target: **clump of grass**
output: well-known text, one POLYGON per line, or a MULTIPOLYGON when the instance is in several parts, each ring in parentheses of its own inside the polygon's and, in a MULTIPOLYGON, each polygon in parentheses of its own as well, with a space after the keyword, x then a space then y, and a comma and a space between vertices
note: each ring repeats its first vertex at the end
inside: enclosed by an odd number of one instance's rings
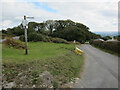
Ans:
POLYGON ((53 82, 53 86, 54 88, 58 88, 58 83, 57 82, 53 82))

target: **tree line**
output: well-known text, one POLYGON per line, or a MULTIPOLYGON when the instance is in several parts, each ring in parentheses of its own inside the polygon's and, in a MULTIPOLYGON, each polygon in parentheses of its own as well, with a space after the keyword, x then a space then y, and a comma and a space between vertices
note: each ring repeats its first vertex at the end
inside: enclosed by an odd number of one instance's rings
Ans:
MULTIPOLYGON (((33 34, 37 33, 35 34, 41 34, 52 37, 56 37, 64 39, 68 41, 72 41, 75 40, 81 43, 83 43, 87 41, 89 41, 93 39, 101 38, 101 35, 98 35, 89 31, 89 27, 88 27, 85 25, 81 23, 76 22, 72 22, 74 21, 67 19, 69 20, 51 20, 43 21, 42 23, 30 22, 28 24, 28 28, 27 30, 28 34, 35 33, 33 34)), ((3 35, 4 34, 11 35, 19 36, 24 35, 24 29, 22 28, 22 24, 21 24, 17 26, 12 28, 7 28, 7 30, 2 30, 3 35)))

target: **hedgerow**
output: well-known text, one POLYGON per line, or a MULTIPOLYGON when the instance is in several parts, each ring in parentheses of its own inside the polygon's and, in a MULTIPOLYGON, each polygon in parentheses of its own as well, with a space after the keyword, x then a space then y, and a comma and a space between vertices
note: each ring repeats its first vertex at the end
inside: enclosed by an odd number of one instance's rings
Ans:
POLYGON ((95 46, 99 47, 103 49, 109 50, 116 53, 120 54, 120 50, 119 45, 120 47, 120 42, 118 41, 92 41, 91 44, 95 46))

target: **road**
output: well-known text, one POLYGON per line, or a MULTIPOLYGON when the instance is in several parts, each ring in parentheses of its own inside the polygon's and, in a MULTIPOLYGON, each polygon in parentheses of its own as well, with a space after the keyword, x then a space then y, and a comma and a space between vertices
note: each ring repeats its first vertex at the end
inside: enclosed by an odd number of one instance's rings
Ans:
POLYGON ((86 44, 85 44, 81 46, 80 45, 80 49, 84 51, 85 61, 84 69, 82 73, 81 78, 75 86, 77 88, 118 88, 118 57, 107 53, 102 51, 95 48, 90 45, 86 44))
MULTIPOLYGON (((17 37, 11 37, 14 39, 18 40, 19 38, 19 36, 15 36, 17 37)), ((0 42, 1 43, 5 41, 7 39, 1 39, 0 42)))

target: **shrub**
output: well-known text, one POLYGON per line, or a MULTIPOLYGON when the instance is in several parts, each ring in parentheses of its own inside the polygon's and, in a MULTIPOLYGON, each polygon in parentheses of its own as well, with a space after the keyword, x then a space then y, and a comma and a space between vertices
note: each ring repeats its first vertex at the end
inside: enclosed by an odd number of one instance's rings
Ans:
POLYGON ((43 36, 43 40, 41 41, 47 42, 51 42, 51 37, 43 35, 42 38, 43 36))
POLYGON ((51 38, 51 41, 54 43, 62 43, 69 44, 68 41, 65 40, 60 38, 51 38))
POLYGON ((2 39, 5 39, 6 35, 7 34, 2 34, 2 39))
MULTIPOLYGON (((37 33, 33 32, 33 33, 28 34, 28 41, 32 41, 35 42, 39 41, 48 42, 58 43, 62 43, 69 44, 69 42, 63 39, 59 38, 55 38, 48 36, 37 33)), ((25 41, 25 36, 23 34, 21 37, 20 35, 20 40, 23 41, 25 41)))
POLYGON ((18 49, 25 49, 25 45, 17 40, 13 39, 9 37, 9 38, 6 39, 5 44, 6 46, 11 47, 18 49))
POLYGON ((103 41, 92 41, 91 44, 93 44, 95 46, 99 47, 103 49, 109 50, 117 53, 120 54, 120 47, 119 49, 120 42, 118 41, 111 41, 107 42, 103 41))
POLYGON ((76 44, 80 45, 81 43, 77 41, 76 41, 75 45, 76 44))
POLYGON ((43 38, 42 34, 39 34, 34 32, 29 34, 28 35, 28 41, 34 41, 34 42, 38 41, 42 41, 43 39, 43 38))

